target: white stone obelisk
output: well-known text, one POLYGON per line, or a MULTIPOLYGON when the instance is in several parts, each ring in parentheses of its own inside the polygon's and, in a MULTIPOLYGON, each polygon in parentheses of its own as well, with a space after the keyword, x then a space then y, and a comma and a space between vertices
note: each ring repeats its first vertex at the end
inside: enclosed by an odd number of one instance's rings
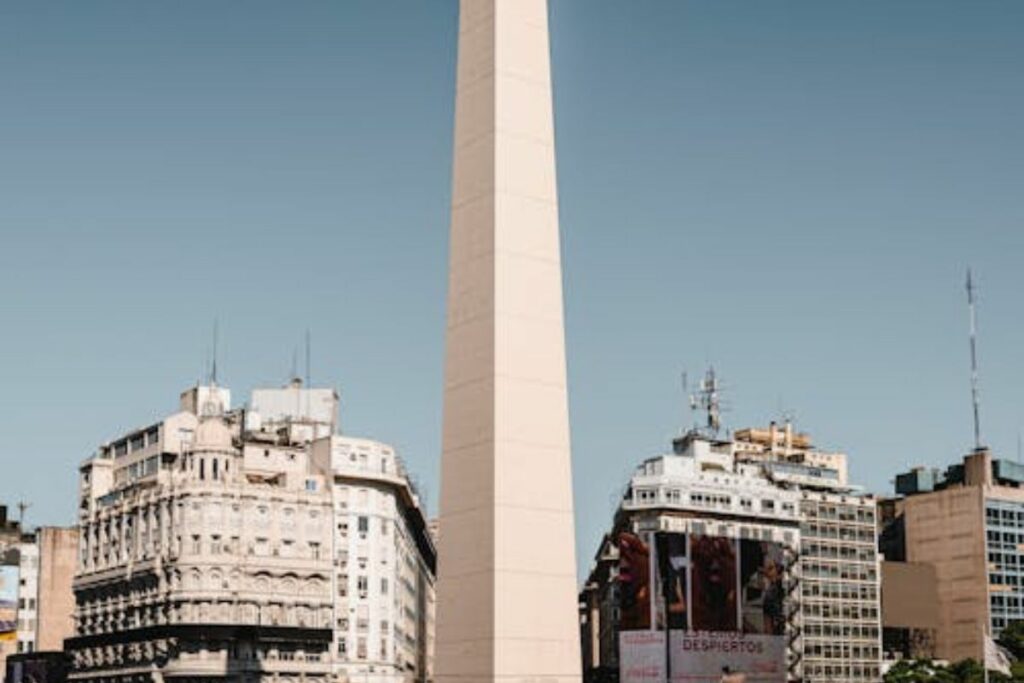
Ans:
POLYGON ((513 682, 578 683, 581 679, 572 491, 547 5, 546 0, 461 0, 458 55, 445 378, 435 678, 441 683, 513 682))

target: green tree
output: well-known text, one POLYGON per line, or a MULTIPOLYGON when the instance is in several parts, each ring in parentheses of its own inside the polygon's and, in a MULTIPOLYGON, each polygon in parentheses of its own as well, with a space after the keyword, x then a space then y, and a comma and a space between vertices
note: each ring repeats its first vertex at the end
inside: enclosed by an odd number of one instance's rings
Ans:
MULTIPOLYGON (((892 666, 883 679, 885 683, 984 683, 985 673, 980 663, 972 659, 965 659, 946 667, 927 660, 903 660, 892 666)), ((997 683, 1024 682, 1024 677, 1014 669, 1012 678, 990 671, 989 683, 997 683)))
POLYGON ((1010 653, 1014 658, 1019 660, 1024 659, 1024 621, 1012 621, 1002 631, 998 640, 998 644, 1010 653))
POLYGON ((891 667, 884 678, 884 683, 958 683, 957 679, 944 667, 927 660, 902 660, 891 667))
POLYGON ((984 669, 980 663, 973 659, 966 659, 955 663, 950 666, 949 671, 955 676, 955 680, 959 683, 984 683, 985 679, 985 673, 984 669))

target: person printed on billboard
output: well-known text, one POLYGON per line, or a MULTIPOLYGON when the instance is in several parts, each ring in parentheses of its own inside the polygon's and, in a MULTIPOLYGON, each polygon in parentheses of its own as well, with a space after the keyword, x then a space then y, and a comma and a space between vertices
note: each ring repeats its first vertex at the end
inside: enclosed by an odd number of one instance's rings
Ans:
POLYGON ((618 586, 620 598, 620 610, 619 629, 623 631, 634 630, 645 630, 651 628, 650 612, 651 604, 650 581, 650 549, 647 542, 637 535, 627 532, 623 532, 618 535, 616 544, 619 550, 618 586))
POLYGON ((657 533, 656 538, 657 562, 660 590, 657 629, 664 629, 666 621, 670 630, 683 630, 688 628, 687 585, 687 536, 679 533, 657 533))
POLYGON ((736 543, 734 539, 714 536, 692 535, 690 547, 692 606, 692 630, 718 632, 738 630, 737 617, 737 580, 736 543))
POLYGON ((782 546, 776 543, 745 539, 740 544, 741 555, 740 570, 742 625, 743 632, 770 635, 783 635, 785 627, 783 576, 785 567, 782 546))

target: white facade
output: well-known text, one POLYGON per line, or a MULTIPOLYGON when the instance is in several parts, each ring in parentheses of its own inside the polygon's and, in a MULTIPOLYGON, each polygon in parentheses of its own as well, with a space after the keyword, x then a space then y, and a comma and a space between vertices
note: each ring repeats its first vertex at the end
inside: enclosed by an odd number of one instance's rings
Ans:
POLYGON ((583 648, 590 676, 618 675, 619 659, 618 627, 615 616, 619 613, 618 555, 613 539, 621 533, 672 532, 771 542, 781 545, 791 569, 783 584, 786 590, 786 666, 790 679, 799 679, 802 649, 798 592, 794 594, 799 567, 796 562, 802 542, 799 492, 779 487, 766 477, 759 464, 737 460, 732 441, 707 438, 697 433, 691 433, 674 442, 674 453, 649 458, 636 468, 617 512, 611 534, 604 539, 595 559, 595 564, 580 596, 583 648))
MULTIPOLYGON (((790 676, 810 682, 866 683, 881 679, 880 573, 874 499, 848 486, 846 454, 815 449, 806 434, 794 434, 789 424, 779 428, 739 430, 732 439, 711 439, 692 433, 675 442, 675 454, 648 459, 636 469, 616 518, 614 530, 680 531, 735 537, 771 538, 794 550, 792 613, 787 627, 790 638, 790 676)), ((584 651, 592 669, 616 669, 614 625, 606 622, 614 611, 615 552, 609 537, 605 538, 581 597, 584 620, 598 622, 584 625, 584 651)))
POLYGON ((350 680, 390 682, 430 680, 432 670, 435 554, 417 496, 393 447, 375 441, 337 435, 314 442, 312 451, 315 464, 330 478, 334 509, 335 610, 334 673, 346 675, 350 680))
POLYGON ((38 545, 34 541, 19 543, 19 573, 17 642, 16 649, 18 653, 34 652, 37 648, 38 618, 38 609, 39 551, 38 545))

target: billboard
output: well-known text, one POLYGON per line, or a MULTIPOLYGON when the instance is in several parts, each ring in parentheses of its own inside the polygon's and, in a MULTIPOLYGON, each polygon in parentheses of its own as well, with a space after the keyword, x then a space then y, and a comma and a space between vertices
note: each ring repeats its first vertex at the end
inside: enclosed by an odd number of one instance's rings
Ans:
POLYGON ((0 641, 9 641, 16 640, 19 575, 19 568, 15 565, 0 565, 0 641))
POLYGON ((727 672, 750 683, 783 683, 786 679, 785 594, 783 579, 786 567, 783 547, 779 543, 691 533, 659 532, 643 534, 622 534, 616 539, 619 550, 619 659, 621 683, 652 683, 666 680, 666 668, 671 668, 671 680, 680 683, 718 683, 727 672))

